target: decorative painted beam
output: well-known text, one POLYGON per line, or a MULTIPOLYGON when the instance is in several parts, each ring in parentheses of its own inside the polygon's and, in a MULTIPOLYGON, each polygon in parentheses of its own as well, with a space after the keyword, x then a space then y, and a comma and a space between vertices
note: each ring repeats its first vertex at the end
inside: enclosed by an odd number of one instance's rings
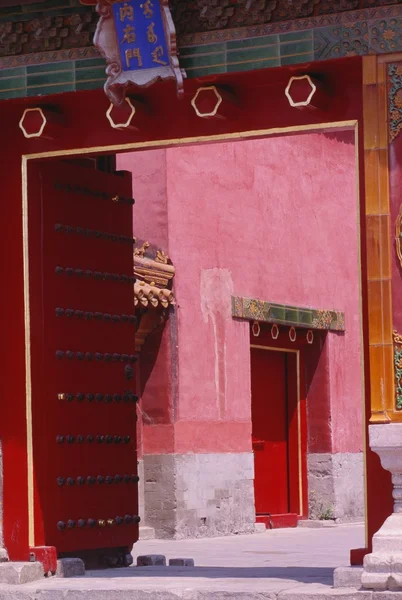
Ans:
POLYGON ((253 321, 280 324, 287 326, 301 327, 311 329, 334 331, 345 331, 345 317, 344 313, 339 311, 297 307, 293 306, 278 304, 261 300, 232 296, 232 317, 253 321))

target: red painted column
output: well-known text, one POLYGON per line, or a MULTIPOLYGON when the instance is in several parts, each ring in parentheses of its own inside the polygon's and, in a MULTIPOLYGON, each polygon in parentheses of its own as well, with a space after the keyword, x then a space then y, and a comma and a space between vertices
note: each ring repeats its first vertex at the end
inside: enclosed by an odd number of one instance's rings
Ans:
POLYGON ((1 373, 0 382, 1 389, 2 415, 0 421, 0 434, 3 458, 3 533, 10 560, 28 560, 28 511, 26 414, 25 399, 25 350, 23 249, 21 167, 21 159, 18 145, 20 133, 13 122, 1 119, 2 141, 8 140, 0 146, 0 160, 3 167, 3 173, 1 189, 2 199, 2 232, 0 236, 1 259, 0 266, 2 289, 0 297, 0 313, 2 317, 0 355, 1 373))

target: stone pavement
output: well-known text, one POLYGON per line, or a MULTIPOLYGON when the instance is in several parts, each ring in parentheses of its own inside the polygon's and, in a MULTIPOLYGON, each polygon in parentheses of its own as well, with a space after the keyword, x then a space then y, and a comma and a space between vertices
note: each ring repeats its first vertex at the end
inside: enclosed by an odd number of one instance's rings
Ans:
POLYGON ((260 534, 220 538, 172 541, 158 540, 140 541, 134 548, 134 557, 145 554, 164 554, 168 558, 194 558, 196 567, 133 567, 100 571, 88 571, 85 576, 68 579, 52 578, 33 583, 16 586, 0 585, 0 600, 208 600, 333 600, 389 600, 394 597, 402 600, 402 594, 359 592, 349 589, 332 589, 333 568, 348 565, 350 548, 364 546, 364 531, 362 525, 340 525, 335 527, 315 529, 300 528, 268 531, 260 534))

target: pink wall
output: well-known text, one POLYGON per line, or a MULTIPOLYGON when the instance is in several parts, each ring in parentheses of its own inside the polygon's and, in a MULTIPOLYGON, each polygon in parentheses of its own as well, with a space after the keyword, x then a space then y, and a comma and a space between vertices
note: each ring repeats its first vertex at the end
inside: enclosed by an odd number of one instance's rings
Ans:
POLYGON ((169 242, 167 223, 166 165, 166 150, 151 150, 153 151, 122 154, 118 156, 117 165, 119 170, 133 171, 133 196, 136 201, 134 208, 134 222, 135 236, 143 240, 148 240, 167 251, 169 242))
MULTIPOLYGON (((359 451, 362 447, 362 401, 361 378, 355 149, 351 132, 331 136, 320 134, 177 148, 131 154, 123 158, 120 165, 133 171, 136 203, 135 230, 138 236, 162 244, 167 248, 176 268, 175 284, 178 345, 177 405, 174 412, 175 428, 175 451, 250 451, 249 324, 231 319, 230 294, 253 297, 280 303, 341 310, 346 313, 346 335, 329 334, 328 339, 330 378, 332 449, 336 452, 359 451)), ((148 435, 144 429, 144 445, 148 435)))

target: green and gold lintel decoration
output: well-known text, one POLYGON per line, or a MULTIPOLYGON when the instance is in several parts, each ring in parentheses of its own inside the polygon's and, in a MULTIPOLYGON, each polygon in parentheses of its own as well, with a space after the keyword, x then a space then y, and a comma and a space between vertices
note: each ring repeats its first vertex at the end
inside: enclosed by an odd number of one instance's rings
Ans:
POLYGON ((395 330, 393 331, 394 349, 394 357, 395 379, 395 390, 396 406, 397 410, 402 410, 402 336, 395 330))
POLYGON ((232 296, 232 316, 238 318, 256 321, 322 330, 337 331, 345 331, 345 316, 343 312, 331 310, 324 310, 283 305, 261 300, 232 296))

